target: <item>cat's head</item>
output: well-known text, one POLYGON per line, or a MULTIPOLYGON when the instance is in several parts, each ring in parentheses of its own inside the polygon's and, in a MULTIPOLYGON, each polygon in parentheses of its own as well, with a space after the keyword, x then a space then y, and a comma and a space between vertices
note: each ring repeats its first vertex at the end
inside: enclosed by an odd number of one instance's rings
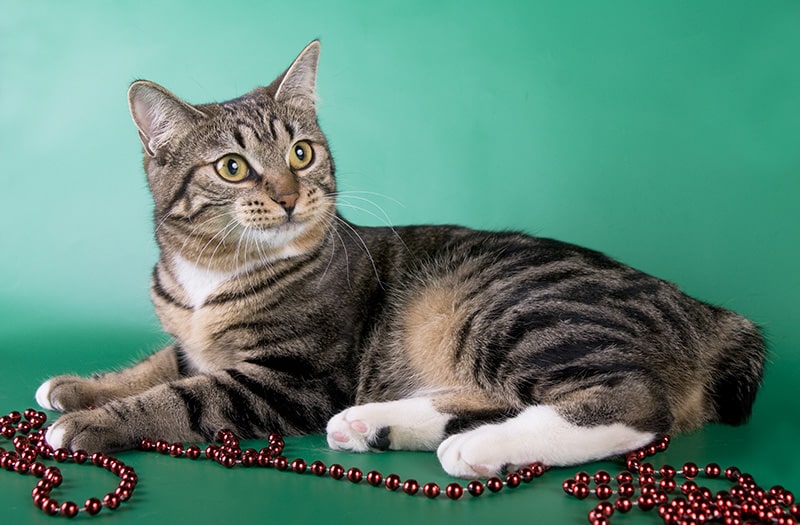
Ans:
POLYGON ((192 105, 180 99, 159 85, 146 81, 133 82, 129 91, 130 109, 144 148, 147 180, 155 202, 156 237, 162 250, 200 266, 230 270, 248 261, 278 259, 304 253, 322 241, 335 214, 334 194, 335 190, 334 166, 326 140, 318 125, 315 106, 315 84, 320 45, 315 40, 305 48, 290 67, 269 86, 258 88, 239 98, 223 103, 192 105))

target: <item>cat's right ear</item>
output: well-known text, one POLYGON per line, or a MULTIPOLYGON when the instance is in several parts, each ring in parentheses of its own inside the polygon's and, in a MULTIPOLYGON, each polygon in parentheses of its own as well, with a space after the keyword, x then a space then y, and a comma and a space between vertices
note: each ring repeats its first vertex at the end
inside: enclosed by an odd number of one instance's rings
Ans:
POLYGON ((183 101, 167 90, 159 85, 148 81, 141 80, 133 83, 130 87, 128 93, 129 106, 132 117, 139 131, 140 138, 147 154, 153 156, 173 139, 181 134, 199 119, 206 118, 205 114, 193 106, 183 101))

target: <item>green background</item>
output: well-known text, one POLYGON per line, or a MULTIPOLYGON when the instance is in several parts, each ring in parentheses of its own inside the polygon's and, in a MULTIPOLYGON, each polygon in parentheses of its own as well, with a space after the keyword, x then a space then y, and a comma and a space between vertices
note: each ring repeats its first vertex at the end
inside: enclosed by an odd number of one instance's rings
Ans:
MULTIPOLYGON (((800 425, 795 376, 800 368, 800 268, 800 1, 490 2, 407 0, 401 2, 19 1, 0 1, 0 352, 1 362, 0 412, 32 406, 34 389, 48 376, 68 371, 84 373, 123 365, 164 343, 148 299, 149 272, 157 256, 151 232, 151 204, 142 170, 140 145, 124 97, 129 83, 139 77, 157 81, 191 102, 225 100, 272 81, 312 38, 323 40, 319 77, 320 119, 336 156, 344 214, 363 224, 459 223, 482 228, 514 228, 590 246, 678 284, 692 295, 745 313, 764 327, 773 353, 752 422, 741 429, 716 426, 676 439, 662 462, 709 461, 739 465, 767 485, 779 483, 800 491, 800 461, 795 447, 800 425)), ((591 504, 562 496, 559 483, 577 469, 563 469, 515 492, 455 503, 407 497, 349 483, 262 471, 233 470, 126 452, 142 479, 136 498, 117 513, 117 522, 272 520, 302 521, 463 522, 539 517, 549 523, 583 523, 591 504)), ((355 456, 328 452, 320 436, 289 440, 286 454, 396 472, 404 477, 447 482, 432 454, 408 453, 355 456)), ((0 503, 5 520, 46 521, 30 502, 31 479, 0 471, 0 503)), ((59 496, 82 500, 113 488, 113 478, 95 468, 65 469, 69 478, 59 496)))

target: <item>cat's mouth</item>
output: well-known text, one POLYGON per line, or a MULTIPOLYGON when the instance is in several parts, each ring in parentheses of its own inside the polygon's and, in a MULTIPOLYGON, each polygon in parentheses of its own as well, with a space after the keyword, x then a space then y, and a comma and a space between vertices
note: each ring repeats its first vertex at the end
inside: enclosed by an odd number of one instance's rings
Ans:
POLYGON ((302 235, 307 226, 306 221, 299 220, 288 216, 284 221, 277 224, 267 225, 248 225, 245 231, 245 236, 264 243, 273 248, 277 248, 290 243, 302 235))

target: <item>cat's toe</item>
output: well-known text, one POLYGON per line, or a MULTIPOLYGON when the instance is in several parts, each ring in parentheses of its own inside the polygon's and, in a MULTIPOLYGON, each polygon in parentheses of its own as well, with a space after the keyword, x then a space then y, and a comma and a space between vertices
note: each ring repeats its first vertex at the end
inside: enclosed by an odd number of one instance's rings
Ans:
POLYGON ((50 393, 52 389, 52 379, 48 379, 35 391, 35 400, 39 406, 47 410, 62 411, 62 409, 53 403, 50 398, 50 393))
POLYGON ((338 414, 329 420, 327 427, 327 439, 329 447, 336 450, 344 450, 356 452, 365 452, 371 450, 383 450, 388 449, 390 443, 389 436, 389 427, 375 426, 360 418, 358 407, 353 407, 338 414))
POLYGON ((453 435, 441 443, 437 450, 437 455, 444 470, 451 476, 463 478, 484 477, 499 474, 508 462, 502 454, 503 444, 493 432, 486 427, 479 428, 465 433, 453 435))
POLYGON ((60 416, 46 432, 45 437, 48 444, 55 449, 64 448, 71 450, 84 450, 92 452, 106 452, 134 448, 138 443, 130 429, 126 428, 125 424, 102 410, 86 410, 73 412, 60 416))

